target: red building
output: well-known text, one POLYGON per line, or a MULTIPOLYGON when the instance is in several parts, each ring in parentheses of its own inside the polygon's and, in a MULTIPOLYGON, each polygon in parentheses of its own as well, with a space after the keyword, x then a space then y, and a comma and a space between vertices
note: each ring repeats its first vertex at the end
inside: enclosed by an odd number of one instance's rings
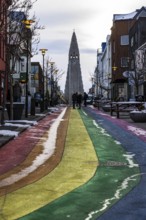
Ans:
POLYGON ((121 96, 126 100, 128 99, 127 78, 123 77, 123 72, 129 69, 129 56, 130 58, 129 49, 129 31, 133 24, 135 20, 135 16, 137 12, 135 10, 135 12, 128 14, 115 14, 113 17, 113 25, 111 29, 111 38, 112 52, 111 56, 112 58, 112 86, 112 96, 113 100, 117 100, 118 97, 121 96))
POLYGON ((2 103, 3 98, 2 96, 3 92, 2 91, 4 87, 4 76, 6 72, 6 49, 7 33, 6 35, 7 29, 7 12, 8 8, 11 4, 11 0, 0 0, 0 106, 2 103))
MULTIPOLYGON (((112 98, 116 101, 118 97, 122 96, 126 100, 133 99, 136 91, 134 91, 134 86, 132 86, 131 82, 131 78, 123 75, 124 71, 126 73, 125 74, 131 71, 135 71, 135 65, 134 67, 135 57, 135 50, 139 48, 140 46, 146 42, 146 30, 145 26, 146 16, 146 7, 142 7, 142 8, 128 14, 115 14, 113 17, 113 25, 111 29, 111 35, 112 55, 111 53, 112 61, 112 98)), ((146 97, 146 88, 145 88, 144 92, 146 97)), ((142 94, 142 90, 139 92, 142 94)))

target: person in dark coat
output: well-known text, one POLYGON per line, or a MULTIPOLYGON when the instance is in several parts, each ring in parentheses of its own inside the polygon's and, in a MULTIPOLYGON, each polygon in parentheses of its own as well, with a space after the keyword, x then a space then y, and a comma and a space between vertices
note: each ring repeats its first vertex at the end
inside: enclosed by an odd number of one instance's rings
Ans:
POLYGON ((20 85, 18 81, 16 81, 14 86, 13 87, 13 101, 16 102, 20 102, 21 100, 22 90, 20 85))
POLYGON ((78 93, 77 96, 77 104, 79 109, 81 109, 82 100, 83 98, 81 93, 78 93))
POLYGON ((86 108, 87 104, 88 94, 85 92, 84 93, 84 98, 83 96, 84 101, 84 105, 86 108))
POLYGON ((77 93, 73 93, 72 98, 73 109, 75 109, 77 101, 77 93))

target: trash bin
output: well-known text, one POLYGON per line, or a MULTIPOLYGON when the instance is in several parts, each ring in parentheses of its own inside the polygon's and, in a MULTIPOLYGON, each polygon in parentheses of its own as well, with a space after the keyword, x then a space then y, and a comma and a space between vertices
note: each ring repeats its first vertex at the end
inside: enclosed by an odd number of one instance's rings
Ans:
MULTIPOLYGON (((18 102, 13 102, 13 120, 20 120, 22 117, 24 107, 24 103, 18 102)), ((11 111, 10 107, 10 103, 6 103, 6 106, 8 114, 9 120, 10 120, 11 111)))

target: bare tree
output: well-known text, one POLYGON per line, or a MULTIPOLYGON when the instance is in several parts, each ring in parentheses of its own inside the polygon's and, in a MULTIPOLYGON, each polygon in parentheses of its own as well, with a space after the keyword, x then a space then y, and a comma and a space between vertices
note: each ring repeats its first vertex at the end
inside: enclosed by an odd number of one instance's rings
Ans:
POLYGON ((51 62, 51 58, 50 60, 49 57, 46 63, 46 69, 45 67, 46 76, 46 98, 49 103, 51 99, 52 98, 57 99, 58 96, 60 96, 60 89, 58 83, 59 81, 62 77, 64 73, 64 71, 63 70, 59 70, 56 66, 54 62, 51 62), (48 83, 49 83, 51 87, 51 91, 48 90, 48 83), (53 66, 49 65, 49 64, 53 63, 53 66), (52 91, 52 95, 51 93, 52 91))
MULTIPOLYGON (((38 30, 45 28, 39 25, 39 21, 37 20, 35 15, 33 15, 31 19, 35 20, 35 23, 32 28, 31 31, 26 28, 24 23, 21 21, 25 20, 29 20, 30 12, 36 0, 12 0, 12 4, 9 8, 7 15, 8 20, 7 21, 7 25, 2 24, 1 22, 0 27, 1 32, 5 32, 7 39, 6 45, 7 45, 6 57, 7 57, 6 67, 6 71, 4 81, 4 91, 3 98, 4 96, 3 105, 3 109, 5 109, 6 99, 7 83, 9 86, 10 93, 11 113, 11 120, 13 117, 13 74, 15 73, 16 63, 21 60, 21 55, 28 49, 26 45, 27 45, 27 40, 28 34, 29 32, 29 39, 30 37, 29 46, 29 53, 31 53, 35 54, 37 50, 37 46, 39 42, 39 35, 38 30), (33 46, 31 49, 31 42, 32 41, 33 46), (5 26, 7 26, 7 30, 5 30, 5 26)), ((3 110, 2 117, 2 123, 4 123, 4 112, 3 110)), ((2 13, 1 10, 0 13, 2 13)))
POLYGON ((134 58, 134 70, 128 70, 123 73, 123 76, 129 79, 128 80, 129 85, 133 86, 135 88, 135 92, 136 94, 134 95, 139 95, 139 90, 141 85, 143 85, 144 80, 144 76, 146 72, 146 59, 145 50, 146 44, 143 45, 135 51, 134 58))
POLYGON ((109 75, 111 74, 105 74, 107 75, 100 73, 96 68, 95 70, 95 74, 92 76, 91 77, 92 85, 93 83, 96 89, 97 87, 97 92, 95 92, 99 94, 95 94, 99 96, 99 97, 102 96, 100 97, 104 96, 108 98, 109 100, 109 95, 111 90, 110 79, 109 75))

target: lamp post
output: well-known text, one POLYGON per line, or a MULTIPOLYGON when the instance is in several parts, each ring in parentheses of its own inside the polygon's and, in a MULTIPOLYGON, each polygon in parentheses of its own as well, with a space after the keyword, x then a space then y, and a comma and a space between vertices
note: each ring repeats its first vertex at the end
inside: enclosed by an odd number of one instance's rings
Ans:
POLYGON ((55 62, 50 62, 51 68, 51 103, 50 103, 52 107, 53 105, 53 82, 54 84, 53 79, 53 67, 55 62))
POLYGON ((41 52, 43 57, 43 78, 42 76, 43 82, 43 103, 41 111, 44 111, 45 98, 44 100, 45 93, 44 88, 45 88, 44 84, 45 82, 44 78, 45 80, 45 75, 44 71, 45 73, 44 68, 44 59, 46 51, 49 51, 46 49, 40 49, 41 52))
POLYGON ((55 74, 54 81, 54 96, 55 100, 54 104, 57 105, 58 103, 58 81, 57 83, 58 79, 57 78, 58 70, 57 68, 54 73, 55 74))
MULTIPOLYGON (((29 76, 28 78, 29 64, 29 39, 30 39, 28 35, 27 34, 26 43, 27 58, 26 69, 26 80, 25 91, 26 89, 25 93, 26 91, 25 98, 25 116, 27 119, 28 115, 28 84, 29 76)), ((25 28, 29 29, 31 28, 31 24, 35 22, 34 20, 23 20, 22 22, 25 26, 25 28)))
MULTIPOLYGON (((116 90, 115 83, 113 83, 112 89, 111 92, 111 99, 114 100, 115 100, 115 99, 117 95, 116 92, 117 94, 116 90)), ((114 65, 113 67, 112 65, 112 80, 113 82, 115 81, 116 77, 116 75, 118 67, 114 65)))
POLYGON ((92 84, 92 101, 93 103, 93 99, 94 87, 94 77, 91 78, 92 84))

